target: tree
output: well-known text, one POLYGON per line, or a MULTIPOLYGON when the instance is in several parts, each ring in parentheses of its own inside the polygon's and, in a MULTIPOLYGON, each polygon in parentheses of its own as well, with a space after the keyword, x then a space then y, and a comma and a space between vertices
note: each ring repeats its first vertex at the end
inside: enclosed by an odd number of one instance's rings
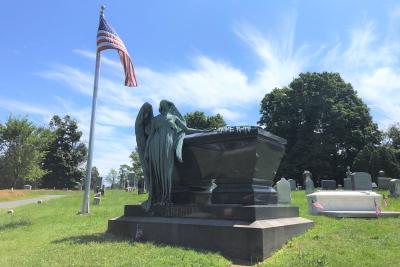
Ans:
POLYGON ((137 179, 143 176, 143 171, 141 165, 139 154, 137 148, 137 146, 134 151, 130 154, 130 158, 132 163, 132 170, 136 178, 137 179))
POLYGON ((323 72, 324 73, 302 73, 286 87, 274 89, 263 98, 260 111, 261 115, 259 124, 266 127, 268 131, 287 139, 286 152, 278 171, 278 175, 294 178, 301 182, 301 173, 305 170, 310 170, 316 178, 326 177, 334 178, 340 183, 347 165, 351 165, 358 152, 367 144, 379 144, 381 136, 376 124, 372 122, 368 107, 364 104, 350 84, 343 81, 339 74, 323 72))
POLYGON ((392 147, 388 145, 384 145, 378 146, 367 145, 360 151, 354 160, 353 167, 353 171, 359 171, 366 172, 370 173, 375 180, 379 171, 383 169, 388 177, 398 178, 400 175, 400 164, 396 158, 396 150, 392 147))
POLYGON ((184 117, 186 121, 188 127, 197 129, 201 129, 218 128, 226 126, 226 124, 222 116, 223 115, 218 114, 214 116, 208 116, 208 117, 203 113, 205 112, 196 111, 195 112, 191 112, 187 113, 184 117))
POLYGON ((46 152, 48 142, 52 139, 52 135, 48 129, 37 127, 30 121, 26 117, 22 118, 15 118, 10 115, 5 125, 0 124, 0 187, 20 187, 28 183, 35 186, 39 183, 39 181, 46 172, 42 167, 41 162, 46 152))
POLYGON ((43 177, 43 187, 51 188, 54 187, 59 188, 72 187, 84 177, 84 168, 82 166, 86 159, 87 150, 85 144, 80 141, 82 134, 82 132, 78 130, 77 122, 67 115, 63 119, 56 115, 51 120, 49 124, 52 131, 55 136, 54 140, 49 145, 49 150, 43 162, 45 168, 50 172, 43 177))
POLYGON ((129 165, 125 164, 121 164, 119 170, 119 176, 120 188, 125 188, 125 184, 128 178, 128 174, 132 169, 129 165))
POLYGON ((400 123, 398 123, 389 127, 389 128, 385 134, 385 139, 386 139, 388 144, 390 145, 395 149, 396 149, 400 150, 400 123))
POLYGON ((97 185, 98 187, 102 178, 100 175, 96 166, 93 166, 91 172, 91 188, 95 189, 97 185))
POLYGON ((118 182, 118 173, 115 169, 111 169, 109 173, 108 173, 106 177, 106 181, 111 184, 111 188, 113 189, 118 182))

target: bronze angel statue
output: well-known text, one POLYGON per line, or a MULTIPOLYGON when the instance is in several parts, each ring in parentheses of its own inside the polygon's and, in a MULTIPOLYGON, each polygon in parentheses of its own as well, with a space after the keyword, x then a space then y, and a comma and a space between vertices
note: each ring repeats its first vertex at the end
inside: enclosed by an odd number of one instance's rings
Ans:
POLYGON ((183 162, 182 157, 182 147, 185 134, 189 134, 198 132, 202 132, 202 130, 191 129, 186 126, 186 122, 173 103, 166 100, 161 100, 159 108, 160 114, 154 117, 152 107, 148 102, 144 103, 139 111, 135 124, 135 131, 138 150, 145 180, 145 186, 148 190, 149 196, 147 201, 142 204, 147 211, 154 205, 171 205, 172 175, 175 157, 179 162, 183 162))

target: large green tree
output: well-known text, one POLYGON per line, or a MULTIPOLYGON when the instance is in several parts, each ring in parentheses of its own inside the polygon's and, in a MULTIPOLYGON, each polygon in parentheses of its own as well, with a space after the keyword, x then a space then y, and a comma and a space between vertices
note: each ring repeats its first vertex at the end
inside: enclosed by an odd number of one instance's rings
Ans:
POLYGON ((196 111, 195 112, 191 112, 187 113, 184 117, 186 121, 188 127, 198 129, 203 129, 218 128, 226 126, 226 124, 224 120, 222 115, 218 114, 217 114, 213 116, 207 116, 203 113, 205 112, 196 111))
POLYGON ((49 125, 55 137, 53 141, 49 145, 49 150, 43 162, 43 167, 50 172, 43 177, 43 187, 48 188, 56 187, 57 188, 73 187, 76 183, 80 181, 84 175, 84 167, 82 166, 86 159, 87 150, 85 144, 80 141, 82 134, 82 132, 78 130, 77 122, 68 115, 62 118, 56 115, 50 121, 49 125))
POLYGON ((37 185, 42 177, 47 172, 42 168, 41 161, 46 153, 48 142, 52 139, 52 135, 48 129, 37 127, 26 117, 22 118, 10 116, 4 125, 0 124, 0 188, 20 187, 26 184, 37 185))
POLYGON ((310 170, 317 179, 326 178, 334 178, 340 182, 344 174, 347 165, 352 165, 354 159, 358 152, 367 144, 376 144, 380 142, 381 136, 376 124, 372 122, 368 107, 363 102, 357 95, 351 84, 346 82, 336 73, 322 72, 324 73, 302 73, 286 87, 274 89, 263 98, 261 105, 261 116, 259 124, 266 127, 268 131, 287 139, 286 153, 278 170, 278 175, 296 179, 300 181, 301 173, 305 170, 310 170))

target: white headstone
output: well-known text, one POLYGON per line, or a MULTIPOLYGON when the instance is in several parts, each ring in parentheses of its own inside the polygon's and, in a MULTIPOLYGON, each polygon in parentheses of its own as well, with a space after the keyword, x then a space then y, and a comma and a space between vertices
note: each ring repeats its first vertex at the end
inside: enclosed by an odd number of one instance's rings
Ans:
POLYGON ((280 181, 278 181, 276 186, 277 190, 278 198, 278 203, 283 204, 290 204, 291 200, 291 187, 289 182, 283 176, 280 181))

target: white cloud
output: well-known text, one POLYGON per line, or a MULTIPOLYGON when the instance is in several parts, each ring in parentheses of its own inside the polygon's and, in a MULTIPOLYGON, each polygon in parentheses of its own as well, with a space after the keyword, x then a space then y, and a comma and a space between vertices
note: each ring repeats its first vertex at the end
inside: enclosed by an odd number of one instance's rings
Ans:
POLYGON ((400 14, 397 9, 397 12, 393 12, 390 17, 391 20, 386 31, 378 31, 376 23, 372 20, 368 20, 360 25, 350 29, 350 41, 346 46, 343 41, 335 45, 321 60, 321 64, 324 70, 339 72, 347 82, 350 82, 357 91, 360 97, 367 103, 371 110, 375 120, 381 128, 385 128, 389 125, 399 121, 398 115, 400 111, 400 70, 398 67, 398 59, 400 55, 400 49, 399 38, 393 35, 393 25, 398 25, 400 14))

